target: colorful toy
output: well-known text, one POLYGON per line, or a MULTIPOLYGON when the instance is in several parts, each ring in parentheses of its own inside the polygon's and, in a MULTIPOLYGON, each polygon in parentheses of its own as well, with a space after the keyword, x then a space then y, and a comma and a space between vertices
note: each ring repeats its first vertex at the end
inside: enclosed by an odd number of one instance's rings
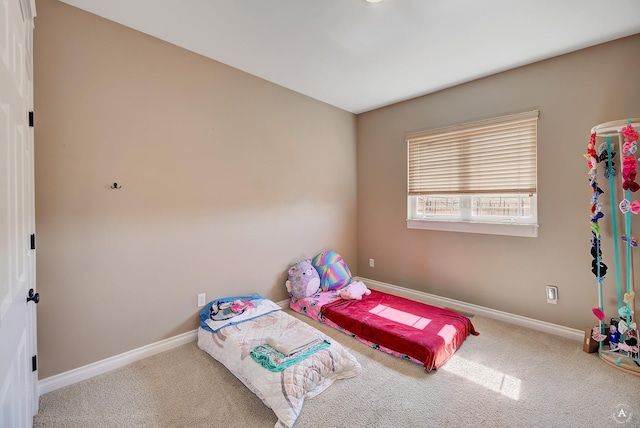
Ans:
POLYGON ((321 280, 320 284, 322 291, 335 290, 342 288, 351 282, 352 278, 352 275, 348 267, 341 256, 336 251, 326 251, 316 256, 312 261, 313 265, 319 273, 321 280))
POLYGON ((338 291, 338 295, 343 299, 348 300, 362 300, 362 295, 371 295, 371 292, 362 281, 353 281, 348 285, 338 291))
POLYGON ((320 286, 320 278, 318 272, 311 264, 309 260, 305 260, 297 263, 289 268, 288 273, 288 279, 285 284, 289 295, 298 298, 302 298, 310 296, 316 293, 320 286))

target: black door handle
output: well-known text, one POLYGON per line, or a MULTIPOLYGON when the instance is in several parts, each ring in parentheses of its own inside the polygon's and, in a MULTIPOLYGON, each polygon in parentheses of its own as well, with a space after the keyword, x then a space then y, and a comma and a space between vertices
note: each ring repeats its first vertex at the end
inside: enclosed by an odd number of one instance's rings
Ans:
POLYGON ((27 300, 26 298, 27 303, 30 301, 34 301, 35 304, 38 304, 40 299, 39 297, 39 293, 35 293, 33 289, 30 289, 28 295, 27 300))

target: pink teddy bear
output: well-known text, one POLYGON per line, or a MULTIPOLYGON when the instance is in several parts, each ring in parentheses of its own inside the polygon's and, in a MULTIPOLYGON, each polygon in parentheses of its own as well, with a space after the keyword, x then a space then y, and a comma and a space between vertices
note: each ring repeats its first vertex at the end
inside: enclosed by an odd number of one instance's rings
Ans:
POLYGON ((342 299, 349 300, 362 300, 362 295, 371 295, 371 290, 361 281, 354 281, 345 287, 339 290, 338 294, 342 299))

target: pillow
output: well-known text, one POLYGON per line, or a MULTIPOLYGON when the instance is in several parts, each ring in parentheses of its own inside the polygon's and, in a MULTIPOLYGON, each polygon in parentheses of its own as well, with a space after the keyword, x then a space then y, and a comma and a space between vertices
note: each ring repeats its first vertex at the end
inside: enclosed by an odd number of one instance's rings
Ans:
POLYGON ((236 296, 213 300, 206 305, 200 313, 200 325, 204 329, 214 333, 227 326, 238 324, 268 313, 282 309, 278 305, 258 294, 254 294, 243 296, 236 296))
POLYGON ((334 290, 341 288, 347 285, 351 282, 352 276, 348 267, 339 254, 334 251, 327 251, 316 256, 312 261, 313 266, 316 268, 320 276, 320 287, 323 291, 334 290))
POLYGON ((286 286, 290 296, 298 298, 304 298, 312 295, 316 293, 320 286, 320 278, 317 270, 312 265, 308 259, 297 263, 289 268, 288 273, 288 279, 286 282, 286 286))

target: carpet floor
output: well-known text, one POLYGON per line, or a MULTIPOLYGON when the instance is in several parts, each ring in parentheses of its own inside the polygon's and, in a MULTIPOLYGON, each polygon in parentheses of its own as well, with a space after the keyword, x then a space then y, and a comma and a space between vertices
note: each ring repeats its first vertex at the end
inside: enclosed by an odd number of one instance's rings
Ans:
MULTIPOLYGON (((295 428, 320 427, 559 427, 565 428, 640 427, 640 378, 605 364, 597 355, 583 352, 581 343, 476 315, 472 321, 480 336, 469 336, 454 356, 440 369, 427 374, 422 366, 384 354, 322 324, 287 310, 291 314, 317 328, 350 350, 361 364, 364 371, 355 378, 337 381, 323 393, 305 402, 295 428)), ((93 428, 152 427, 273 427, 277 420, 273 412, 268 408, 221 364, 199 349, 193 342, 41 396, 39 413, 34 419, 34 428, 89 427, 93 428)))

